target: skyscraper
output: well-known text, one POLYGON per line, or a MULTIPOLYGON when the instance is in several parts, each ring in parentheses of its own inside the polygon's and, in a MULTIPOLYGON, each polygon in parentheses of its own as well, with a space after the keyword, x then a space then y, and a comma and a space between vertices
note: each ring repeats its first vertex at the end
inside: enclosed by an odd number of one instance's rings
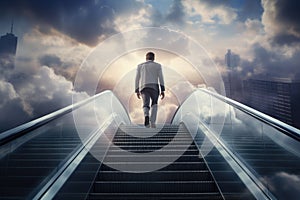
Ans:
POLYGON ((238 55, 233 53, 230 49, 228 49, 226 54, 225 55, 225 62, 227 74, 223 76, 223 79, 225 88, 226 96, 228 97, 236 100, 239 101, 241 100, 241 95, 240 94, 242 90, 242 82, 240 79, 240 77, 237 77, 235 68, 239 65, 239 57, 238 55))
POLYGON ((14 56, 16 55, 17 45, 18 38, 13 34, 13 22, 11 26, 11 31, 5 35, 2 35, 0 38, 0 56, 3 57, 12 55, 14 56))
POLYGON ((15 59, 17 47, 17 43, 18 39, 13 33, 13 24, 12 22, 10 33, 5 34, 7 35, 2 35, 0 38, 0 68, 1 76, 6 73, 13 69, 14 69, 15 63, 15 59))
POLYGON ((299 106, 300 98, 300 81, 293 81, 290 79, 284 79, 275 78, 271 79, 265 80, 255 79, 244 80, 244 89, 246 97, 245 103, 254 108, 290 125, 300 128, 300 104, 299 106))
POLYGON ((233 68, 238 66, 239 58, 239 56, 231 52, 231 49, 228 49, 226 55, 225 53, 225 58, 226 66, 229 68, 233 68))

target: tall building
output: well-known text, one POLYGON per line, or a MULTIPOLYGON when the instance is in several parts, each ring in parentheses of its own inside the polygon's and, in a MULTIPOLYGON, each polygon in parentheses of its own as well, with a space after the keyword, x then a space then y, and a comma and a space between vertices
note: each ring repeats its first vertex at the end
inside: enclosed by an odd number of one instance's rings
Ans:
POLYGON ((240 101, 241 99, 242 85, 242 80, 241 82, 240 77, 237 76, 235 72, 236 72, 235 67, 236 69, 239 64, 239 57, 238 55, 233 53, 230 49, 228 49, 226 54, 225 55, 225 62, 226 68, 227 73, 223 76, 223 79, 225 88, 226 96, 235 100, 240 101))
POLYGON ((252 107, 277 119, 293 126, 300 128, 300 104, 299 106, 300 98, 300 81, 293 81, 290 79, 281 79, 277 78, 269 80, 249 79, 244 81, 244 87, 245 103, 252 107))
POLYGON ((226 55, 225 53, 225 58, 226 66, 229 68, 233 68, 238 66, 239 58, 239 56, 231 52, 231 49, 228 49, 226 55))
POLYGON ((1 57, 11 55, 15 56, 16 55, 17 45, 18 38, 13 34, 13 22, 11 26, 11 31, 5 35, 2 35, 0 38, 0 55, 1 57))
POLYGON ((11 26, 11 31, 5 35, 2 35, 0 38, 0 68, 1 72, 0 76, 1 76, 7 72, 8 72, 13 69, 14 69, 15 63, 15 59, 17 47, 17 43, 18 39, 13 33, 13 22, 11 26))

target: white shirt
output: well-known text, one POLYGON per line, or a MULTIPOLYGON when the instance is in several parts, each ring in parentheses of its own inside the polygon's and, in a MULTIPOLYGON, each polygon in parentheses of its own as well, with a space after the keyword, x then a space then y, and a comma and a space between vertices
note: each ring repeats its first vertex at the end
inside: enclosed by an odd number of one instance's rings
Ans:
POLYGON ((135 91, 136 93, 144 89, 145 88, 152 88, 158 91, 159 91, 159 86, 160 84, 161 91, 165 91, 163 74, 162 72, 162 68, 160 64, 150 60, 148 61, 147 61, 138 65, 136 74, 135 85, 135 91))

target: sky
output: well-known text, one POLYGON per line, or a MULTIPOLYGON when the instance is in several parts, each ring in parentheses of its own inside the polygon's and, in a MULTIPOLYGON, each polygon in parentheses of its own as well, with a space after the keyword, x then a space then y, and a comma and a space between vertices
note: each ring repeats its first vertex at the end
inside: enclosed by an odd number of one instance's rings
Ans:
MULTIPOLYGON (((279 77, 299 80, 300 30, 299 14, 300 2, 292 0, 173 0, 63 0, 26 0, 2 0, 0 4, 0 34, 3 35, 10 31, 12 19, 14 23, 14 33, 18 38, 18 44, 14 70, 6 66, 9 62, 4 59, 0 60, 0 113, 13 113, 9 115, 0 114, 0 132, 44 115, 71 104, 74 96, 83 99, 106 89, 111 89, 115 91, 122 102, 129 111, 133 121, 137 123, 141 123, 141 102, 134 98, 134 91, 129 91, 128 87, 122 89, 122 81, 133 79, 136 65, 144 61, 144 54, 148 49, 128 49, 128 52, 117 55, 119 45, 124 49, 131 42, 135 42, 136 38, 129 39, 117 45, 116 41, 102 51, 108 54, 112 52, 116 56, 106 63, 102 60, 96 60, 97 65, 93 66, 95 70, 103 69, 102 77, 96 77, 93 70, 87 72, 80 78, 83 83, 78 87, 73 87, 80 68, 102 44, 114 39, 116 35, 132 31, 151 27, 167 29, 189 38, 188 42, 185 37, 178 38, 174 35, 160 42, 168 42, 168 47, 178 51, 182 50, 182 55, 162 50, 154 49, 157 55, 157 62, 162 63, 167 74, 168 87, 174 90, 169 90, 160 110, 164 113, 162 121, 168 121, 185 95, 189 93, 192 87, 201 84, 208 84, 205 80, 214 79, 214 75, 205 74, 205 62, 203 62, 202 72, 197 74, 192 65, 185 58, 191 54, 195 57, 204 57, 198 52, 191 52, 190 41, 194 41, 204 49, 207 57, 212 60, 220 74, 226 74, 224 56, 229 48, 239 57, 238 66, 235 70, 237 75, 242 79, 254 77, 279 77), (94 81, 98 81, 97 90, 90 90, 89 85, 94 81), (183 78, 175 88, 171 80, 177 80, 176 76, 183 78)), ((149 44, 149 38, 145 35, 139 36, 141 44, 149 44)))

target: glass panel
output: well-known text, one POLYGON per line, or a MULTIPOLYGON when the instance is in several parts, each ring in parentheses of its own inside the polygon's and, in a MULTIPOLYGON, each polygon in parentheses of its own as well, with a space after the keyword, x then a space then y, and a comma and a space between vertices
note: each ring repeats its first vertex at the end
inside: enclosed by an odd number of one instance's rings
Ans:
POLYGON ((0 196, 8 199, 14 197, 17 199, 32 198, 53 176, 66 162, 73 154, 77 149, 81 147, 83 142, 97 130, 113 115, 113 120, 116 124, 125 123, 130 123, 129 119, 124 109, 116 97, 110 92, 105 92, 100 94, 92 101, 73 111, 48 123, 5 145, 1 146, 1 152, 5 152, 8 154, 0 159, 0 177, 1 187, 0 196))
POLYGON ((81 144, 80 138, 77 136, 71 112, 62 117, 50 122, 45 125, 26 134, 26 139, 20 138, 7 144, 6 147, 0 147, 3 148, 10 146, 11 152, 9 153, 0 160, 0 171, 1 192, 0 196, 8 199, 12 197, 15 197, 19 199, 32 198, 36 191, 49 181, 50 178, 61 166, 67 159, 70 154, 81 144))
POLYGON ((300 159, 299 155, 300 149, 300 143, 271 126, 235 108, 233 108, 234 117, 231 118, 233 124, 224 126, 221 136, 221 139, 226 142, 227 146, 233 151, 248 168, 265 186, 277 199, 286 199, 289 195, 288 199, 292 199, 300 193, 299 188, 297 187, 293 187, 300 179, 300 159), (288 187, 282 187, 283 184, 288 187))
POLYGON ((265 147, 264 151, 258 155, 262 157, 257 157, 252 167, 263 177, 264 182, 266 182, 270 191, 279 199, 294 199, 299 197, 300 191, 299 187, 300 177, 300 147, 299 142, 288 136, 282 133, 276 129, 265 124, 263 124, 263 136, 265 147))
MULTIPOLYGON (((292 199, 300 195, 299 187, 300 177, 300 143, 271 126, 244 112, 201 90, 197 90, 182 104, 175 117, 173 123, 180 123, 187 113, 197 116, 213 133, 217 135, 230 151, 239 158, 258 180, 267 188, 266 192, 270 192, 270 196, 274 196, 279 199, 292 199)), ((203 145, 205 140, 197 141, 203 145)), ((201 137, 196 137, 196 140, 201 137)), ((212 150, 212 148, 207 149, 212 150)))

